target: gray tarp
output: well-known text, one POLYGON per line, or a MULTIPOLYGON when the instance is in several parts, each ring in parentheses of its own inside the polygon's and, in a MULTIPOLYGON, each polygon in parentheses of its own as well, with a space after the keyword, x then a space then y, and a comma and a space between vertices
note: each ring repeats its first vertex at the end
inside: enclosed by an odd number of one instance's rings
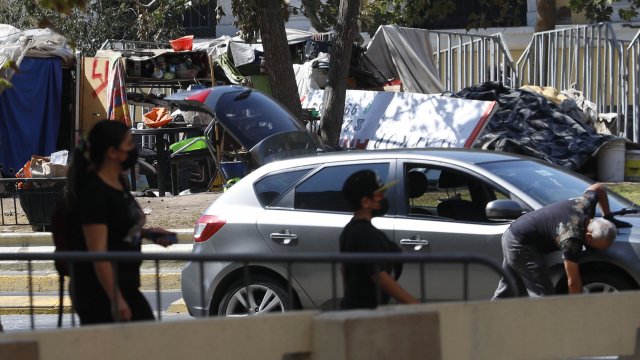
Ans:
MULTIPOLYGON (((199 41, 194 42, 194 50, 203 50, 207 51, 214 61, 215 60, 230 49, 233 54, 234 64, 236 67, 253 62, 255 59, 254 54, 254 50, 262 52, 263 48, 260 40, 256 43, 252 44, 248 44, 243 41, 241 37, 237 36, 235 37, 223 36, 216 39, 199 41)), ((294 29, 286 29, 287 41, 289 45, 295 44, 316 38, 320 34, 294 29)))
POLYGON ((401 79, 404 91, 429 94, 443 92, 444 88, 439 79, 436 67, 433 61, 433 53, 429 38, 428 30, 399 27, 395 25, 387 25, 379 27, 367 48, 365 55, 368 61, 365 61, 365 68, 375 74, 379 74, 387 80, 394 79, 401 79))

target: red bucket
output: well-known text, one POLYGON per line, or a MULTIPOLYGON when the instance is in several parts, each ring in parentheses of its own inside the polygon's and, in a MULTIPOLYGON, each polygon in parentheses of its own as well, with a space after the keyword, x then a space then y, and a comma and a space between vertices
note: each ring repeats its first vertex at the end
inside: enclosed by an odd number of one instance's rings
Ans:
POLYGON ((177 39, 171 40, 169 42, 174 51, 191 51, 192 49, 194 36, 193 35, 189 35, 177 39))

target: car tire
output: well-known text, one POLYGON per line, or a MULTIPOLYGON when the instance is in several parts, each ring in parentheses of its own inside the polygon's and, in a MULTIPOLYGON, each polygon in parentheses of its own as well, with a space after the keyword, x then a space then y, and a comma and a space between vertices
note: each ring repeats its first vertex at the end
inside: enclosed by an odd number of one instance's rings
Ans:
POLYGON ((626 279, 614 273, 606 272, 599 273, 590 272, 582 275, 583 288, 585 293, 611 293, 616 292, 636 289, 637 287, 626 279))
POLYGON ((218 316, 243 316, 260 315, 268 313, 283 313, 294 309, 290 306, 293 302, 285 288, 278 282, 268 277, 262 276, 251 276, 246 284, 243 278, 233 282, 227 289, 222 299, 218 308, 218 316), (247 298, 246 293, 248 288, 250 309, 245 306, 247 298))

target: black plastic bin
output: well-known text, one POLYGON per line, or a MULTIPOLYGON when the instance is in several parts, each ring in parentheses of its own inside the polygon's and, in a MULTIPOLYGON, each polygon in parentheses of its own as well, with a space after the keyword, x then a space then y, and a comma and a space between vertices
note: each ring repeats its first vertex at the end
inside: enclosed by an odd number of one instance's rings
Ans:
POLYGON ((22 185, 18 185, 17 192, 20 204, 30 224, 35 231, 48 231, 50 227, 52 215, 57 203, 64 195, 64 188, 66 184, 66 178, 28 178, 22 179, 22 185))

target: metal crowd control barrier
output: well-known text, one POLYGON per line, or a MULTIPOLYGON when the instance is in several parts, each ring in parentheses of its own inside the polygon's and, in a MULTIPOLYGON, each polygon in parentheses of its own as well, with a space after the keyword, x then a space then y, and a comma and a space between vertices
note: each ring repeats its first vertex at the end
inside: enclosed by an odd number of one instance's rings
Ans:
POLYGON ((479 84, 488 81, 498 81, 510 87, 517 87, 519 81, 514 62, 501 34, 489 35, 484 35, 438 31, 430 31, 431 43, 435 45, 434 54, 434 61, 442 83, 446 90, 453 92, 459 91, 466 87, 479 84))
POLYGON ((599 23, 597 24, 580 26, 535 33, 531 41, 517 63, 517 69, 521 85, 529 84, 540 86, 549 86, 558 89, 575 89, 581 92, 585 98, 596 103, 598 113, 616 113, 619 119, 623 119, 626 110, 623 104, 625 97, 625 61, 615 34, 610 23, 599 23))
MULTIPOLYGON (((24 261, 28 262, 29 288, 29 312, 31 329, 35 330, 35 323, 33 303, 34 294, 32 278, 32 261, 59 261, 76 262, 99 261, 112 261, 115 273, 117 274, 117 262, 153 261, 155 263, 156 285, 157 319, 162 321, 161 308, 160 261, 185 261, 198 262, 200 266, 200 294, 202 309, 210 299, 206 299, 204 284, 204 263, 209 262, 234 262, 244 264, 243 278, 246 288, 250 282, 250 274, 249 265, 254 264, 277 263, 286 265, 287 291, 289 295, 289 309, 294 308, 292 281, 292 264, 307 263, 331 264, 331 297, 333 304, 333 310, 338 310, 338 296, 336 276, 338 272, 338 266, 343 263, 363 263, 380 265, 394 263, 410 263, 419 264, 420 273, 420 299, 423 303, 427 301, 424 278, 425 264, 460 264, 463 268, 462 288, 463 292, 462 300, 467 301, 469 297, 469 265, 478 265, 486 267, 504 278, 510 289, 517 289, 517 284, 512 274, 503 270, 500 266, 490 259, 479 256, 459 253, 439 254, 310 254, 284 255, 260 254, 217 254, 213 255, 174 253, 152 253, 118 252, 90 253, 84 252, 60 252, 56 253, 0 253, 0 261, 24 261)), ((380 303, 380 288, 378 294, 377 303, 380 303)), ((116 275, 114 287, 118 287, 116 275)), ((202 316, 210 315, 203 310, 202 316)), ((113 312, 117 315, 117 307, 113 312)), ((71 326, 76 326, 74 321, 71 326)))
POLYGON ((4 178, 0 180, 0 226, 17 225, 31 226, 35 230, 45 230, 50 224, 52 214, 58 200, 63 197, 63 191, 66 184, 66 178, 4 178))
POLYGON ((635 142, 640 142, 640 110, 640 30, 631 41, 621 41, 621 52, 624 57, 624 72, 620 71, 621 76, 625 76, 627 83, 625 84, 624 93, 629 95, 623 98, 624 102, 624 109, 629 109, 630 115, 624 120, 630 119, 632 124, 627 124, 626 120, 623 124, 622 131, 625 137, 635 142))

